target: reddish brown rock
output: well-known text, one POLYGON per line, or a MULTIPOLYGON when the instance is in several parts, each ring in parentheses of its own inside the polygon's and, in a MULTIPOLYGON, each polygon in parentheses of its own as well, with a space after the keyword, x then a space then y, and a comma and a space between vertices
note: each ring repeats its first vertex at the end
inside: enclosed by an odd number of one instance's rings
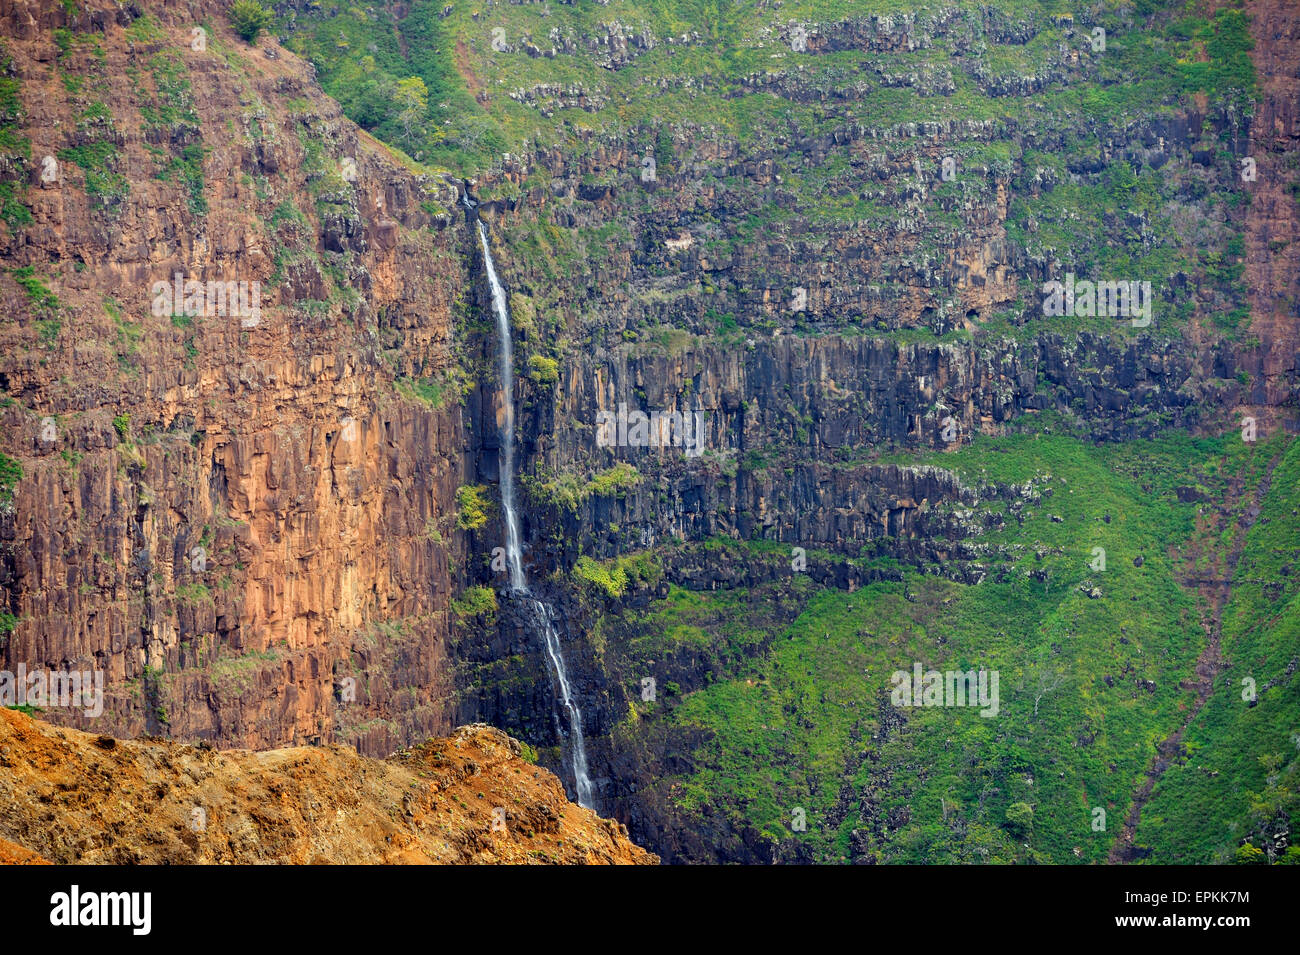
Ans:
POLYGON ((59 161, 59 181, 26 191, 34 222, 15 235, 0 223, 0 256, 7 267, 28 265, 58 299, 57 330, 8 274, 0 275, 0 382, 12 400, 0 413, 0 448, 20 462, 25 475, 0 516, 0 604, 20 618, 13 635, 0 643, 0 667, 101 669, 107 680, 106 713, 92 723, 76 711, 48 710, 47 717, 119 736, 149 732, 252 748, 344 741, 375 755, 451 726, 445 646, 449 633, 450 560, 462 545, 450 516, 465 441, 457 402, 437 410, 394 389, 397 376, 434 377, 451 365, 451 303, 468 284, 453 187, 441 180, 422 182, 346 119, 311 79, 310 67, 266 37, 253 49, 229 32, 223 3, 128 6, 93 0, 71 19, 61 3, 0 1, 0 28, 23 110, 20 132, 31 140, 31 181, 40 184, 43 159, 94 136, 119 147, 107 166, 125 177, 125 190, 109 202, 88 194, 86 173, 71 161, 59 161), (261 282, 261 315, 213 314, 178 320, 153 314, 154 282, 170 282, 177 271, 193 280, 261 282), (168 163, 189 145, 203 146, 201 210, 168 163), (188 94, 161 91, 154 58, 180 63, 188 94), (106 105, 112 121, 86 132, 77 125, 90 101, 106 105), (199 19, 217 31, 205 53, 190 49, 190 30, 199 19), (53 31, 60 26, 87 38, 59 58, 53 31), (163 124, 150 121, 165 96, 182 118, 163 124), (83 76, 83 95, 70 95, 60 76, 83 76), (355 183, 341 173, 344 158, 355 161, 355 183), (54 420, 53 438, 41 437, 45 418, 54 420))
POLYGON ((343 746, 301 747, 260 752, 214 750, 158 740, 117 741, 45 724, 12 710, 0 709, 0 863, 52 861, 62 864, 480 864, 656 864, 659 859, 630 842, 623 826, 569 802, 557 777, 523 758, 519 742, 483 724, 463 727, 382 761, 366 758, 343 746))

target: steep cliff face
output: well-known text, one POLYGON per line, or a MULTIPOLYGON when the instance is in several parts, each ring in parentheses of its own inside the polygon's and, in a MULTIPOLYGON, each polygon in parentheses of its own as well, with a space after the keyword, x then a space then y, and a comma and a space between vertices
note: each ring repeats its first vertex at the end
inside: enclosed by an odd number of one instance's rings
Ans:
MULTIPOLYGON (((1300 367, 1300 221, 1296 203, 1297 149, 1300 144, 1300 56, 1297 52, 1297 37, 1300 27, 1292 7, 1281 0, 1248 3, 1255 45, 1252 55, 1259 75, 1260 97, 1250 128, 1250 152, 1255 164, 1255 179, 1245 234, 1247 284, 1251 292, 1252 329, 1258 341, 1249 362, 1256 387, 1251 402, 1271 407, 1288 406, 1286 416, 1295 418, 1295 385, 1300 367)), ((1265 412, 1271 424, 1283 416, 1265 412)))
MULTIPOLYGON (((542 145, 493 165, 477 184, 499 239, 500 267, 512 288, 523 361, 541 363, 521 389, 523 443, 529 454, 535 539, 553 538, 569 564, 579 550, 606 556, 665 537, 725 534, 840 546, 871 536, 878 509, 868 508, 856 526, 827 531, 805 488, 822 486, 828 464, 854 489, 826 496, 854 512, 878 476, 862 468, 883 453, 956 447, 1028 414, 1051 413, 1082 437, 1125 440, 1173 427, 1218 431, 1235 423, 1234 408, 1278 423, 1295 403, 1293 322, 1279 322, 1261 347, 1245 335, 1241 252, 1229 237, 1246 226, 1234 161, 1249 147, 1239 103, 1194 95, 1156 110, 1116 109, 1100 97, 1078 107, 1117 68, 1134 80, 1147 77, 1129 61, 1119 68, 1089 44, 1093 19, 1032 17, 940 6, 913 17, 857 16, 802 26, 805 57, 791 57, 788 34, 741 35, 734 56, 770 56, 767 72, 730 77, 708 72, 668 87, 664 122, 637 124, 603 100, 581 107, 606 119, 599 125, 571 118, 564 146, 542 145), (680 449, 605 448, 596 438, 599 415, 619 409, 701 417, 703 457, 684 461, 680 449), (1118 318, 1046 312, 1042 283, 1067 278, 1148 280, 1150 314, 1118 318), (714 124, 673 114, 694 84, 730 109, 787 110, 770 125, 722 114, 714 124), (568 488, 584 489, 619 461, 636 466, 617 496, 580 493, 576 520, 563 518, 568 488), (949 118, 953 76, 998 114, 993 119, 949 118), (970 57, 937 73, 930 68, 939 49, 970 57), (919 124, 905 118, 928 110, 944 118, 919 124), (1277 369, 1260 370, 1260 347, 1277 369)), ((576 70, 591 56, 600 82, 620 91, 632 117, 652 98, 622 74, 658 43, 659 55, 646 72, 676 75, 665 38, 634 31, 610 62, 591 24, 555 23, 538 39, 548 15, 527 7, 500 13, 506 45, 475 45, 496 20, 487 14, 464 27, 466 76, 505 62, 532 77, 557 58, 576 70)), ((513 104, 498 105, 489 84, 479 99, 514 123, 550 116, 542 102, 509 90, 513 104)), ((1268 268, 1283 268, 1284 256, 1260 254, 1268 268)))
POLYGON ((128 742, 49 726, 8 710, 0 710, 0 804, 4 807, 0 859, 22 863, 35 856, 62 864, 654 864, 658 859, 629 842, 625 828, 569 803, 557 778, 522 758, 520 743, 499 731, 482 725, 461 727, 445 738, 429 739, 384 761, 364 758, 345 746, 300 747, 259 752, 217 751, 157 740, 128 742))
MULTIPOLYGON (((292 0, 277 5, 277 35, 250 47, 230 34, 217 2, 187 7, 0 1, 0 239, 4 350, 0 526, 0 665, 105 670, 108 708, 94 729, 253 747, 339 742, 379 755, 460 722, 486 720, 520 734, 560 773, 568 740, 540 637, 510 597, 464 587, 502 588, 504 528, 492 505, 502 408, 482 258, 457 199, 485 222, 512 308, 523 534, 534 589, 555 606, 597 785, 597 802, 672 861, 1104 861, 1105 839, 1074 835, 1080 804, 1125 816, 1151 740, 1180 724, 1204 636, 1179 563, 1206 506, 1224 527, 1252 525, 1236 500, 1248 480, 1279 465, 1298 399, 1295 26, 1283 0, 1250 0, 1248 20, 1228 4, 1097 6, 1058 16, 1017 0, 972 4, 737 5, 684 3, 401 5, 381 10, 292 0), (1009 723, 945 727, 890 706, 880 673, 940 660, 1007 673, 1009 723), (623 408, 699 422, 695 448, 607 446, 599 421, 623 408), (1145 283, 1136 315, 1049 310, 1045 281, 1145 283), (155 308, 178 272, 182 281, 262 283, 255 315, 220 300, 211 315, 155 308), (1093 681, 1041 721, 1030 684, 1053 681, 1060 666, 1093 681), (1003 813, 1033 801, 1045 837, 1032 849, 1003 813), (366 128, 407 149, 414 162, 350 124, 290 48, 366 128), (1232 443, 1246 415, 1258 419, 1260 449, 1232 443), (396 96, 409 73, 428 81, 428 102, 396 96), (457 182, 418 163, 443 163, 473 178, 457 182)), ((1271 643, 1256 666, 1284 670, 1271 643)), ((1286 512, 1278 491, 1258 505, 1286 512)))
MULTIPOLYGON (((593 18, 535 5, 441 13, 461 78, 503 131, 532 133, 476 181, 515 312, 526 539, 563 617, 601 798, 668 859, 809 859, 751 776, 780 749, 763 732, 806 729, 808 699, 795 694, 733 736, 718 726, 751 686, 761 688, 783 641, 823 622, 789 570, 795 548, 829 552, 814 576, 818 587, 842 591, 889 580, 912 602, 908 571, 968 584, 1022 580, 1051 591, 1060 574, 1043 562, 1078 551, 1113 513, 1098 504, 1057 544, 1033 519, 1049 506, 1028 489, 1060 463, 1010 439, 998 452, 1026 455, 1015 481, 956 480, 938 456, 1025 432, 1071 436, 1082 443, 1143 441, 1175 431, 1235 436, 1251 416, 1262 440, 1296 429, 1298 323, 1295 316, 1293 102, 1287 46, 1294 19, 1265 3, 1241 15, 1223 5, 1160 5, 1053 16, 1011 4, 933 5, 899 16, 870 4, 815 21, 803 4, 773 12, 735 8, 694 32, 663 30, 685 7, 645 13, 617 4, 593 18), (1151 314, 1115 317, 1047 310, 1044 281, 1149 281, 1151 314), (700 418, 702 450, 606 446, 598 422, 617 410, 700 418), (691 597, 757 616, 739 654, 724 612, 682 630, 675 624, 699 608, 691 597), (637 697, 650 675, 681 690, 681 722, 637 697), (766 541, 771 567, 717 542, 766 541), (1027 529, 1022 553, 999 536, 1006 527, 1027 529), (1249 155, 1261 171, 1253 181, 1240 174, 1249 155), (597 601, 572 595, 596 579, 597 601), (1252 60, 1262 99, 1251 103, 1252 60)), ((546 670, 510 612, 459 640, 475 684, 461 715, 525 727, 558 764, 561 734, 529 674, 546 670)), ((886 859, 909 814, 855 804, 898 797, 880 754, 900 726, 883 704, 851 729, 861 749, 845 756, 844 792, 828 817, 863 821, 839 858, 886 859)), ((1209 463, 1190 453, 1168 466, 1187 469, 1171 503, 1197 503, 1209 463)), ((488 556, 502 532, 490 524, 475 540, 469 571, 486 584, 503 578, 488 556)), ((1072 558, 1073 594, 1106 600, 1086 561, 1072 558)), ((813 771, 784 749, 792 768, 781 781, 796 789, 813 771)), ((928 582, 939 619, 956 596, 928 582)), ((1070 846, 1052 858, 1103 858, 1090 846, 1070 846)), ((1144 767, 1128 750, 1108 767, 1144 767)), ((1031 627, 1016 638, 1032 646, 1043 639, 1031 627)))
MULTIPOLYGON (((345 742, 377 755, 449 725, 446 647, 456 535, 452 507, 464 450, 457 379, 449 378, 454 303, 469 283, 451 184, 410 173, 399 158, 349 123, 311 79, 311 68, 268 38, 252 48, 229 32, 222 5, 59 4, 0 3, 4 53, 7 225, 0 228, 4 408, 0 422, 5 452, 23 468, 1 520, 0 593, 17 626, 0 640, 2 666, 104 671, 107 709, 94 728, 123 735, 147 731, 255 748, 312 742, 345 742), (184 286, 172 309, 175 277, 198 283, 259 283, 260 299, 196 300, 184 286)), ((48 719, 85 722, 77 712, 50 710, 48 719)))

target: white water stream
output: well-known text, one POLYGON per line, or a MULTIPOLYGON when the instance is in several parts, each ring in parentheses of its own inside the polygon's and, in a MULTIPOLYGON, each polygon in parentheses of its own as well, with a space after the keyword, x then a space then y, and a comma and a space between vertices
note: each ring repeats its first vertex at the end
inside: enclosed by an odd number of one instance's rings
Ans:
POLYGON ((506 295, 497 275, 485 226, 479 220, 477 224, 497 321, 500 346, 500 374, 504 409, 501 426, 500 485, 506 528, 506 556, 510 591, 518 597, 544 638, 547 654, 557 681, 561 703, 567 715, 570 737, 570 760, 578 803, 585 808, 594 808, 580 711, 572 695, 560 641, 555 627, 553 611, 546 603, 531 594, 523 567, 518 518, 515 499, 514 458, 513 355, 511 323, 506 295))

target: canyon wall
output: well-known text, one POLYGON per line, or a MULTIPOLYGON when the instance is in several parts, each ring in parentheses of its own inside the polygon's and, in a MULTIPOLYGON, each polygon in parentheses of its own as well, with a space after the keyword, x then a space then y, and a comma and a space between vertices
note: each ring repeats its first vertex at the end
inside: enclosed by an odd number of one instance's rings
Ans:
MULTIPOLYGON (((958 449, 977 435, 1000 435, 1027 416, 1088 441, 1124 441, 1178 429, 1206 435, 1237 431, 1249 415, 1265 435, 1297 428, 1300 319, 1295 291, 1295 98, 1288 39, 1296 28, 1281 4, 1256 4, 1249 12, 1262 100, 1254 109, 1197 95, 1178 106, 1135 110, 1121 122, 1051 112, 1040 93, 1101 82, 1106 59, 1088 48, 1089 15, 1064 30, 1058 57, 1044 74, 1010 76, 954 59, 982 94, 1016 100, 1000 119, 915 122, 879 115, 877 81, 941 101, 953 78, 925 70, 893 72, 890 56, 938 42, 1025 44, 1045 27, 1006 20, 992 8, 910 18, 852 17, 809 29, 808 54, 860 53, 869 79, 825 87, 825 76, 777 62, 764 73, 684 80, 733 99, 771 92, 791 114, 738 133, 701 116, 644 125, 574 121, 568 145, 509 155, 476 182, 516 316, 525 530, 535 571, 561 606, 593 763, 607 806, 667 855, 707 857, 711 838, 734 847, 733 858, 763 859, 753 832, 666 833, 673 808, 636 793, 691 745, 689 740, 645 740, 621 728, 637 681, 594 634, 618 614, 573 599, 571 569, 581 556, 609 559, 654 553, 664 578, 610 603, 639 607, 674 584, 699 591, 757 586, 775 573, 737 565, 731 552, 688 545, 717 538, 770 541, 834 554, 886 556, 969 584, 983 579, 993 556, 974 548, 962 506, 1001 499, 1013 521, 1029 488, 966 487, 945 471, 906 466, 911 453, 958 449), (1125 192, 1069 212, 1099 247, 1228 250, 1219 262, 1242 270, 1239 283, 1192 257, 1163 272, 1143 266, 1126 276, 1152 279, 1152 321, 1045 314, 1040 288, 1048 280, 1121 278, 1099 268, 1084 249, 1061 250, 1050 197, 1105 177, 1115 164, 1175 186, 1154 214, 1125 192), (602 447, 598 422, 620 408, 702 421, 702 455, 682 447, 602 447), (1238 176, 1248 155, 1258 163, 1258 181, 1238 176), (957 183, 946 181, 943 160, 959 156, 957 183)), ((537 740, 561 745, 547 703, 525 677, 546 670, 541 654, 511 613, 457 644, 477 681, 461 715, 531 728, 537 740)), ((518 47, 536 61, 610 47, 613 72, 657 46, 654 36, 568 38, 559 27, 518 47)), ((618 102, 580 86, 516 88, 504 94, 549 116, 565 108, 608 117, 618 102)), ((478 536, 470 578, 491 585, 504 577, 486 556, 502 534, 494 525, 478 536)), ((872 578, 841 562, 820 583, 850 589, 872 578)), ((698 659, 681 668, 683 686, 702 687, 717 661, 698 659)), ((504 93, 486 84, 476 94, 487 105, 504 93)))
MULTIPOLYGON (((1040 420, 1046 432, 1117 442, 1177 429, 1219 435, 1256 416, 1265 433, 1294 426, 1297 398, 1294 27, 1282 0, 1251 2, 1261 99, 1249 116, 1230 97, 1189 96, 1158 108, 1059 111, 1079 89, 1099 102, 1124 87, 1124 71, 1090 49, 1088 10, 1074 21, 1010 16, 991 5, 807 24, 805 53, 829 61, 826 71, 784 61, 791 26, 762 38, 776 50, 765 70, 646 77, 641 99, 697 93, 780 104, 731 126, 699 109, 661 121, 623 120, 617 75, 651 52, 708 46, 699 33, 670 37, 608 24, 592 33, 511 34, 506 50, 538 64, 592 56, 598 78, 534 83, 524 66, 487 73, 488 17, 442 9, 459 77, 478 105, 517 124, 580 114, 499 157, 470 182, 433 174, 349 123, 284 35, 245 45, 227 29, 223 4, 0 2, 4 41, 0 233, 1 449, 23 472, 0 507, 1 666, 104 671, 108 709, 94 729, 256 748, 339 742, 378 756, 456 723, 486 720, 524 735, 558 771, 564 739, 542 645, 507 598, 493 611, 456 604, 466 586, 503 586, 501 515, 489 504, 480 523, 457 513, 457 489, 498 481, 496 341, 477 247, 459 200, 474 194, 510 298, 516 335, 519 468, 530 576, 557 608, 605 810, 648 837, 668 824, 671 803, 643 792, 659 768, 685 765, 692 740, 637 735, 625 726, 637 674, 604 645, 606 616, 669 592, 758 588, 774 622, 798 615, 779 592, 794 547, 828 552, 812 572, 816 585, 848 591, 899 572, 851 562, 875 557, 971 584, 997 573, 998 555, 973 539, 1041 501, 1038 486, 972 482, 911 459, 1040 420), (1151 280, 1152 320, 1044 314, 1041 283, 1070 276, 1151 280), (700 418, 703 449, 602 447, 597 422, 618 407, 700 418), (182 281, 261 283, 258 313, 168 314, 155 300, 179 272, 182 281), (604 605, 574 591, 574 562, 652 554, 664 571, 604 605), (720 539, 779 544, 770 565, 739 564, 720 539), (914 68, 912 52, 947 48, 964 55, 914 68), (1256 159, 1255 184, 1239 181, 1238 162, 1256 159), (941 105, 932 121, 913 121, 915 105, 941 105)), ((399 30, 409 10, 351 12, 292 1, 276 6, 288 34, 319 17, 334 49, 349 48, 340 16, 399 30)), ((757 834, 719 822, 716 830, 665 835, 675 857, 704 856, 715 842, 736 858, 768 861, 757 834)), ((724 662, 684 650, 663 664, 685 687, 701 686, 724 662)), ((542 5, 507 4, 495 16, 547 15, 542 5)), ((46 718, 86 726, 75 708, 46 718)))
MULTIPOLYGON (((357 129, 314 84, 311 67, 273 43, 251 48, 229 32, 221 5, 86 4, 71 16, 59 2, 0 2, 6 80, 15 90, 9 129, 31 142, 29 157, 5 157, 32 221, 0 235, 4 260, 0 432, 23 472, 0 516, 0 596, 17 624, 0 646, 0 666, 104 671, 107 709, 94 728, 122 735, 150 732, 249 748, 341 741, 380 756, 423 734, 449 728, 446 647, 457 542, 452 507, 465 449, 457 384, 432 401, 418 390, 454 365, 453 309, 470 282, 454 185, 412 174, 398 157, 357 129), (260 282, 260 315, 218 305, 213 314, 157 314, 155 282, 169 283, 260 282), (34 300, 13 277, 32 274, 53 297, 34 300)), ((79 711, 50 710, 47 718, 85 724, 79 711)))

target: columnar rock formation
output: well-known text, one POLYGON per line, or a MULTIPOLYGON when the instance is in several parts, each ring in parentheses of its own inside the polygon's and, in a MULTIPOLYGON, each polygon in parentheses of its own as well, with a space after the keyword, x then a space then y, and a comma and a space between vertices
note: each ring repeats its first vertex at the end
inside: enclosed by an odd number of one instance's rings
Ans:
POLYGON ((33 222, 0 238, 7 266, 30 269, 56 296, 45 314, 8 276, 1 281, 5 444, 25 471, 0 519, 0 586, 18 625, 0 645, 4 667, 101 669, 108 680, 107 712, 95 729, 127 735, 146 731, 251 748, 337 740, 379 755, 448 724, 446 654, 455 539, 450 506, 460 479, 464 439, 456 393, 437 406, 393 382, 439 378, 452 363, 452 308, 469 281, 454 220, 455 186, 418 177, 348 121, 310 79, 310 67, 274 45, 249 49, 228 32, 216 4, 186 8, 91 3, 72 14, 60 3, 0 3, 7 74, 16 89, 16 131, 31 140, 30 161, 16 161, 33 222), (157 315, 155 282, 170 283, 260 282, 260 314, 157 315), (68 149, 98 145, 97 160, 81 169, 68 149), (191 47, 198 20, 215 30, 202 52, 191 47), (162 158, 191 147, 202 151, 196 167, 162 158), (61 28, 79 37, 65 52, 56 44, 61 28), (57 176, 43 181, 44 156, 56 157, 57 176), (77 94, 64 89, 67 75, 85 78, 77 94))

